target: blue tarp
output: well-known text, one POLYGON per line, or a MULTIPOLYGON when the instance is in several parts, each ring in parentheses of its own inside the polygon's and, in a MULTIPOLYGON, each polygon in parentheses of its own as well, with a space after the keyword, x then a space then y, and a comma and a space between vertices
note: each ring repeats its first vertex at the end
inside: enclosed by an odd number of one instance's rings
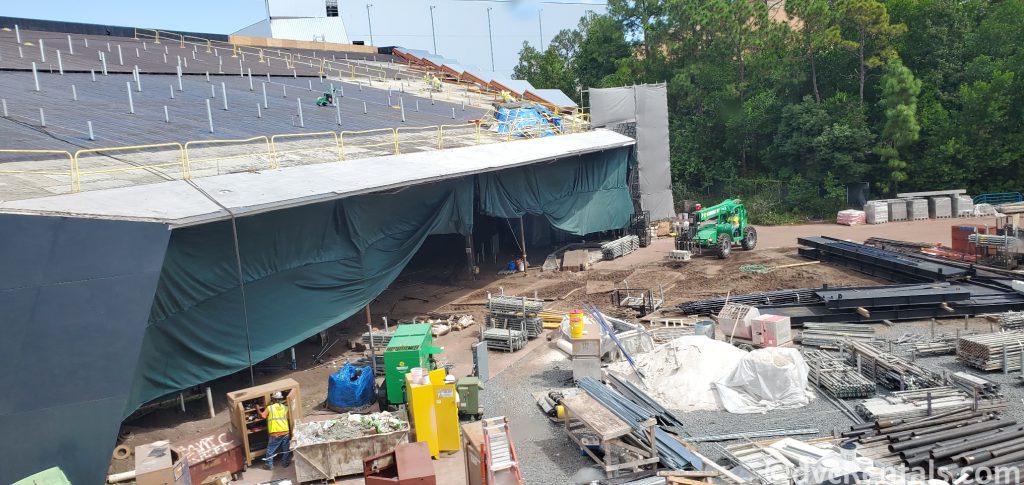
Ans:
POLYGON ((533 106, 512 108, 500 107, 495 111, 495 119, 500 122, 497 126, 498 133, 505 134, 511 131, 514 136, 525 136, 526 132, 533 136, 538 137, 553 136, 561 130, 561 119, 549 110, 539 105, 531 105, 533 106))

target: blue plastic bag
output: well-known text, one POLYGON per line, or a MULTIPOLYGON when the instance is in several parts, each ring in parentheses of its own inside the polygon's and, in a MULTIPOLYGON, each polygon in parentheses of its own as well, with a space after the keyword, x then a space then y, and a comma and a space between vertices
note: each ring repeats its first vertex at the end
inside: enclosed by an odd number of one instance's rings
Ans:
POLYGON ((327 406, 337 408, 357 408, 371 403, 375 400, 373 391, 374 377, 371 367, 367 366, 360 368, 348 363, 329 377, 327 399, 327 406))

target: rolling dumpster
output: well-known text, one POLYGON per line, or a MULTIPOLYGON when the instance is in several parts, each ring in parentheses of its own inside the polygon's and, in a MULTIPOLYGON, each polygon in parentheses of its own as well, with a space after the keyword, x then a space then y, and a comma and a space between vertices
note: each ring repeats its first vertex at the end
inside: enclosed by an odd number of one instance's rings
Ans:
POLYGON ((398 326, 383 354, 385 369, 385 383, 387 399, 390 404, 405 404, 407 400, 404 390, 405 386, 405 375, 413 368, 419 367, 428 370, 434 370, 431 355, 441 353, 444 349, 432 346, 431 324, 404 324, 398 326))

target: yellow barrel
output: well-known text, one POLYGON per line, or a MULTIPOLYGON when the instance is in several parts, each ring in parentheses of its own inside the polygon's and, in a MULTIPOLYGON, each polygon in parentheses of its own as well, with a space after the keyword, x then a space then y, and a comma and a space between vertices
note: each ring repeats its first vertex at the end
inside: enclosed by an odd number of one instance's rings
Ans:
POLYGON ((583 337, 584 327, 584 313, 580 310, 573 310, 569 312, 570 330, 571 338, 576 339, 583 337))

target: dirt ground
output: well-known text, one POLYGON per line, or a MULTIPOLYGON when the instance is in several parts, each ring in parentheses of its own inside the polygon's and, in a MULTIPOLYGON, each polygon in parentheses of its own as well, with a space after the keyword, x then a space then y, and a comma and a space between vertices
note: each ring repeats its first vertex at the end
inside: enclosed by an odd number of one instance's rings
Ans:
MULTIPOLYGON (((590 302, 613 316, 634 317, 630 312, 612 306, 609 294, 613 287, 645 288, 664 293, 667 307, 685 301, 743 293, 816 286, 882 284, 886 282, 824 264, 803 265, 775 270, 765 274, 750 274, 739 271, 743 264, 760 264, 771 267, 808 262, 795 253, 796 237, 806 235, 826 235, 860 241, 873 236, 897 239, 949 243, 951 225, 972 220, 948 219, 854 227, 818 225, 759 227, 759 247, 751 252, 736 250, 726 262, 710 256, 698 256, 683 264, 665 260, 673 245, 671 238, 657 238, 650 246, 616 260, 597 262, 591 270, 583 272, 542 272, 538 270, 507 276, 496 276, 497 267, 484 267, 475 281, 456 265, 409 269, 370 305, 373 325, 379 329, 385 316, 393 323, 433 312, 473 315, 477 324, 461 332, 452 332, 435 340, 435 344, 446 348, 440 360, 455 363, 454 374, 467 375, 473 368, 469 345, 479 338, 479 327, 484 318, 487 293, 535 296, 551 300, 545 309, 564 312, 590 302)), ((316 365, 311 358, 320 350, 319 339, 312 339, 296 347, 298 370, 289 370, 287 352, 258 365, 254 372, 256 385, 288 377, 298 380, 302 390, 302 414, 321 412, 326 395, 326 379, 346 362, 369 354, 349 347, 366 329, 366 317, 362 312, 330 329, 330 339, 338 342, 326 353, 324 364, 316 365)), ((180 441, 228 423, 225 393, 250 386, 249 372, 242 372, 211 383, 217 415, 210 419, 204 399, 187 403, 185 413, 177 408, 159 410, 124 425, 119 442, 131 447, 159 440, 180 441)), ((495 375, 546 342, 544 337, 533 340, 527 348, 516 353, 490 352, 489 357, 490 374, 495 375)), ((133 459, 111 460, 110 473, 131 470, 133 459)), ((271 476, 252 470, 239 483, 257 483, 271 476)), ((441 462, 437 466, 453 470, 461 468, 461 454, 441 462)), ((545 255, 538 250, 529 258, 537 267, 545 255)))

